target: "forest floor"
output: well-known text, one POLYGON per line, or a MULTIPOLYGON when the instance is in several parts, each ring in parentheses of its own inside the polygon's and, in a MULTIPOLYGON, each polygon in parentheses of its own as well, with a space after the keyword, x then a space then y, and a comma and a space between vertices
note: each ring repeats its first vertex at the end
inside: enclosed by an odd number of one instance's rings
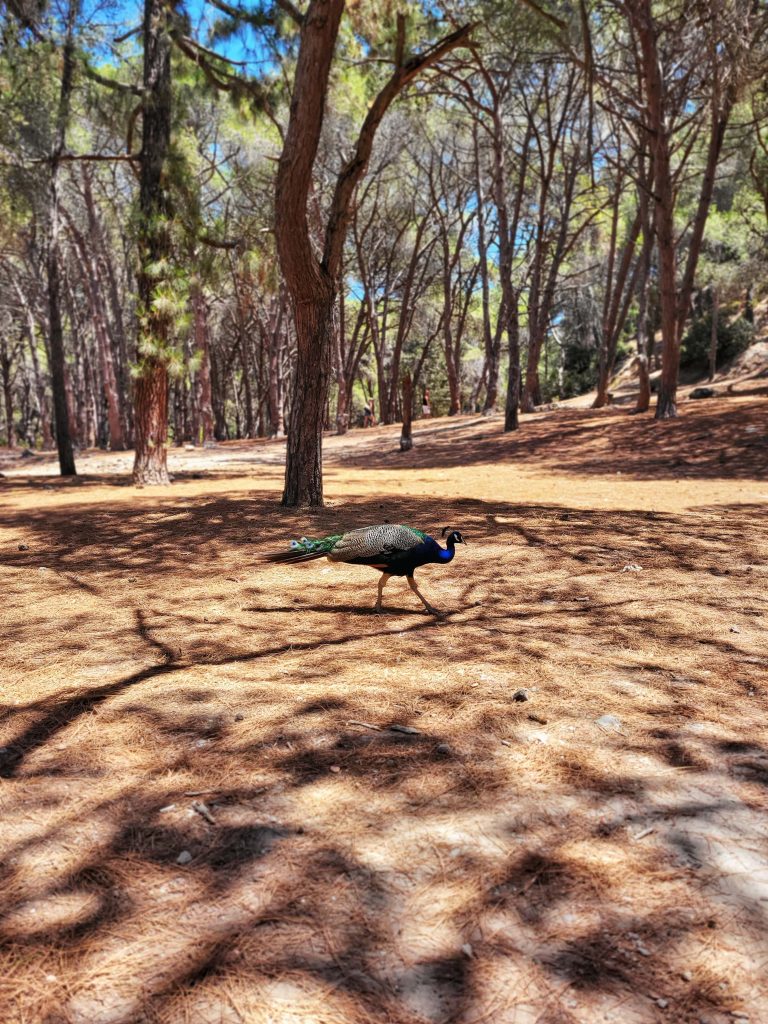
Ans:
POLYGON ((618 410, 565 410, 526 417, 518 434, 504 436, 500 420, 476 417, 416 423, 414 451, 397 452, 398 426, 361 430, 327 441, 326 509, 289 512, 278 507, 284 444, 257 441, 170 452, 174 487, 136 489, 129 483, 130 453, 84 452, 77 480, 61 482, 51 455, 6 455, 0 466, 0 615, 4 640, 0 734, 0 1018, 4 1024, 449 1024, 686 1024, 768 1020, 768 403, 757 393, 682 404, 680 419, 662 424, 618 410), (462 529, 468 540, 449 567, 425 567, 416 579, 445 617, 426 616, 402 580, 389 582, 383 615, 372 615, 377 575, 360 567, 258 565, 256 556, 289 540, 384 521, 462 529))

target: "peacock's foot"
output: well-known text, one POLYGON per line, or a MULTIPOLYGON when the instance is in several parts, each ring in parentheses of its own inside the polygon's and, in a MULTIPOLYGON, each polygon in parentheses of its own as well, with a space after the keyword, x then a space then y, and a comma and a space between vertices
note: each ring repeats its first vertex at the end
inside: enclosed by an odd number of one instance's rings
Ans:
POLYGON ((378 604, 374 606, 373 611, 374 614, 381 614, 382 610, 381 605, 378 604))
POLYGON ((425 608, 426 613, 434 616, 440 618, 444 617, 446 613, 442 611, 437 609, 430 605, 426 605, 425 608))

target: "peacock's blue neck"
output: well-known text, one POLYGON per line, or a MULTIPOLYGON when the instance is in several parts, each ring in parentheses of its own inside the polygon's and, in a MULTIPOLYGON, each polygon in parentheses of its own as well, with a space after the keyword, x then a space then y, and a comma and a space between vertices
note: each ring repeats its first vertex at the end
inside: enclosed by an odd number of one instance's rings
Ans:
POLYGON ((454 558, 455 552, 455 544, 452 539, 449 539, 447 548, 445 549, 439 548, 439 558, 441 563, 449 563, 454 558))

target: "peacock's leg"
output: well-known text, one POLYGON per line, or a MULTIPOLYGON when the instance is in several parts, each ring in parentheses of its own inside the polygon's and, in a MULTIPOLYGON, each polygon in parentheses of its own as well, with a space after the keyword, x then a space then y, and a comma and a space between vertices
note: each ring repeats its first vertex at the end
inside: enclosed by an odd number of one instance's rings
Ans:
POLYGON ((439 616, 443 614, 431 605, 429 603, 421 593, 416 585, 415 578, 412 576, 407 577, 408 583, 413 592, 416 594, 424 605, 428 613, 439 616))
POLYGON ((378 595, 376 604, 374 610, 377 614, 381 612, 383 589, 390 578, 390 574, 382 573, 378 586, 378 595))

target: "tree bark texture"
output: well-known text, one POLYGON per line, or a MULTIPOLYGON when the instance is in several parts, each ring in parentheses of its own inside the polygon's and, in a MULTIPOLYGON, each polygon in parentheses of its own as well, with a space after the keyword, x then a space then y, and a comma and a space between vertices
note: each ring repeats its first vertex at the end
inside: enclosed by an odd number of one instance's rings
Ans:
MULTIPOLYGON (((84 163, 81 167, 82 190, 88 216, 94 286, 102 309, 102 315, 109 343, 105 351, 110 364, 108 372, 114 383, 119 421, 119 433, 110 427, 112 448, 122 450, 128 447, 131 434, 131 417, 129 412, 128 391, 128 364, 127 347, 123 319, 123 311, 109 247, 102 222, 99 216, 93 194, 91 169, 84 163)), ((105 387, 110 385, 105 375, 105 387)))
POLYGON ((167 350, 172 334, 172 317, 155 306, 159 278, 157 268, 167 262, 171 255, 170 224, 170 206, 164 174, 170 147, 172 99, 171 82, 171 40, 168 32, 167 9, 162 0, 145 0, 143 29, 144 47, 143 83, 144 87, 142 146, 140 157, 140 231, 139 254, 141 262, 138 275, 140 325, 139 336, 139 369, 135 384, 135 455, 133 478, 136 484, 170 484, 167 468, 168 402, 168 377, 167 350))
POLYGON ((674 225, 674 185, 672 179, 670 157, 670 144, 664 106, 664 89, 656 43, 656 29, 650 10, 650 0, 643 0, 639 36, 643 54, 643 66, 648 107, 651 144, 654 158, 654 180, 655 224, 659 269, 658 273, 661 314, 662 349, 662 374, 656 412, 657 420, 677 416, 676 396, 679 368, 679 338, 677 330, 676 253, 674 225))
POLYGON ((303 302, 295 306, 295 319, 297 335, 297 351, 294 395, 290 413, 287 447, 287 468, 283 501, 285 506, 323 505, 322 454, 322 436, 331 367, 331 356, 335 327, 335 297, 329 280, 326 289, 325 299, 303 302))
POLYGON ((159 484, 164 485, 170 483, 166 465, 166 444, 168 424, 168 403, 169 381, 166 367, 160 362, 150 368, 146 367, 139 381, 141 386, 136 388, 135 399, 136 424, 134 480, 139 485, 159 484), (160 445, 162 451, 159 457, 156 448, 160 445))
POLYGON ((636 361, 638 372, 638 395, 634 413, 643 413, 649 410, 651 397, 650 374, 650 361, 654 345, 654 333, 648 322, 648 286, 651 260, 650 227, 647 221, 647 207, 644 213, 644 232, 646 232, 641 257, 638 286, 637 349, 636 361))
POLYGON ((348 396, 344 370, 345 326, 345 298, 343 289, 339 287, 338 304, 338 318, 337 329, 334 334, 333 370, 336 382, 337 392, 337 400, 335 422, 337 435, 346 435, 349 425, 349 417, 348 396))
POLYGON ((13 351, 5 336, 0 336, 0 376, 2 383, 6 429, 7 446, 12 449, 15 445, 13 386, 13 351))
POLYGON ((711 318, 711 330, 709 356, 709 369, 708 380, 712 381, 715 375, 717 358, 718 338, 719 302, 718 288, 712 287, 711 318))
POLYGON ((38 351, 38 338, 37 323, 28 297, 14 277, 14 289, 24 313, 25 323, 25 331, 32 363, 34 382, 43 441, 43 450, 50 450, 54 445, 54 436, 51 429, 51 419, 47 393, 45 375, 41 367, 38 351))
POLYGON ((517 293, 513 291, 509 309, 506 310, 506 326, 508 341, 509 360, 508 371, 507 392, 505 406, 505 421, 504 428, 505 432, 517 430, 519 426, 520 394, 521 386, 520 345, 518 298, 517 293))
POLYGON ((505 433, 518 429, 521 385, 520 342, 518 293, 513 284, 513 238, 516 233, 522 201, 525 175, 527 170, 527 154, 530 135, 527 133, 518 174, 517 191, 510 224, 505 178, 505 156, 503 146, 503 127, 497 104, 494 110, 493 152, 494 156, 494 199, 497 211, 499 239, 499 272, 502 295, 499 314, 503 321, 508 344, 508 375, 505 405, 505 433))
POLYGON ((413 384, 410 372, 404 375, 402 382, 402 427, 400 439, 400 450, 404 452, 413 448, 412 429, 413 403, 413 384))
POLYGON ((54 421, 61 476, 74 476, 76 472, 67 399, 67 386, 62 315, 62 296, 60 262, 61 213, 60 208, 60 174, 61 158, 65 148, 66 132, 70 110, 75 57, 74 46, 74 28, 78 9, 77 0, 70 0, 67 12, 67 24, 62 56, 62 75, 57 113, 55 137, 50 163, 49 206, 49 231, 46 258, 48 293, 50 364, 54 405, 54 421))
POLYGON ((195 346, 200 358, 200 363, 196 379, 196 402, 199 413, 199 436, 195 435, 195 443, 202 442, 203 444, 211 442, 214 436, 214 419, 212 397, 210 342, 206 300, 199 285, 196 281, 192 288, 191 294, 194 316, 194 332, 195 346))
POLYGON ((630 302, 637 282, 639 263, 636 263, 634 274, 629 279, 629 274, 642 223, 642 212, 639 207, 624 245, 615 281, 613 275, 613 268, 616 252, 616 231, 619 209, 619 197, 617 197, 613 212, 612 234, 601 329, 597 394, 592 408, 601 408, 607 404, 609 383, 614 371, 619 338, 628 314, 630 302))
POLYGON ((322 470, 322 433, 325 414, 333 338, 335 275, 315 258, 312 247, 307 208, 312 181, 312 171, 321 133, 331 64, 345 0, 312 0, 304 17, 288 127, 278 168, 276 188, 276 237, 281 268, 293 302, 297 344, 296 367, 288 433, 285 482, 282 503, 287 506, 323 505, 322 470))
POLYGON ((102 288, 102 281, 98 272, 95 249, 78 229, 72 217, 67 215, 69 232, 79 253, 82 272, 82 280, 90 309, 93 328, 100 360, 104 393, 106 401, 111 450, 124 450, 123 421, 119 387, 116 373, 113 347, 108 328, 108 321, 102 288))

